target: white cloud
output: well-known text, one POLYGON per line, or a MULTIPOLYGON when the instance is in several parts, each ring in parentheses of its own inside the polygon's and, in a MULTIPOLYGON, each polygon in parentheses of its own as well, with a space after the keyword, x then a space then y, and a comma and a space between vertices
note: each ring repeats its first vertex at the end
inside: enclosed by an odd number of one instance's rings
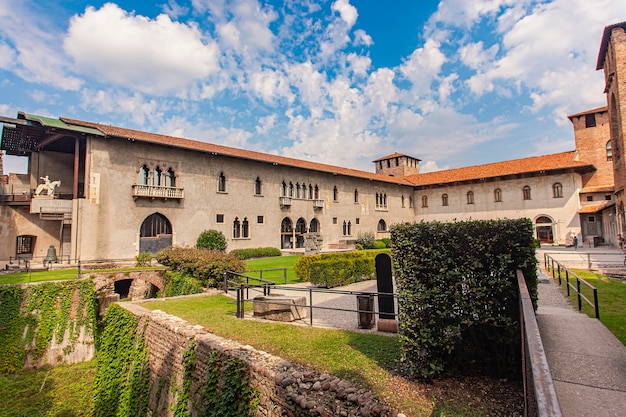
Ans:
POLYGON ((341 18, 348 26, 350 28, 355 24, 358 17, 358 13, 355 7, 350 4, 348 0, 337 0, 331 5, 331 10, 339 12, 341 18))
POLYGON ((0 68, 10 70, 13 68, 16 57, 16 51, 9 45, 5 43, 0 42, 0 68))
POLYGON ((458 51, 461 61, 464 64, 470 68, 476 70, 490 66, 498 51, 498 45, 496 44, 485 50, 482 40, 477 42, 471 42, 460 47, 458 51))
POLYGON ((189 8, 180 5, 174 0, 168 0, 167 4, 162 4, 162 11, 173 19, 177 19, 182 16, 187 14, 189 12, 189 8))
POLYGON ((403 76, 413 84, 413 90, 419 94, 423 94, 429 91, 434 77, 438 75, 442 66, 446 61, 445 55, 441 52, 439 42, 432 39, 427 39, 423 47, 415 49, 411 55, 406 61, 402 63, 399 69, 403 76))
POLYGON ((155 125, 162 119, 165 112, 168 109, 166 104, 160 102, 155 99, 147 99, 141 94, 137 92, 129 93, 119 90, 97 90, 85 89, 81 91, 81 98, 80 107, 84 110, 97 114, 106 115, 113 115, 120 118, 129 120, 140 128, 144 128, 146 124, 155 125))
POLYGON ((97 80, 155 95, 167 95, 184 88, 218 70, 219 51, 216 44, 201 33, 195 25, 187 25, 174 22, 166 15, 162 14, 153 20, 146 17, 132 14, 121 9, 116 4, 108 3, 98 10, 89 6, 83 15, 74 16, 71 20, 67 35, 64 40, 64 49, 74 60, 76 70, 97 80))

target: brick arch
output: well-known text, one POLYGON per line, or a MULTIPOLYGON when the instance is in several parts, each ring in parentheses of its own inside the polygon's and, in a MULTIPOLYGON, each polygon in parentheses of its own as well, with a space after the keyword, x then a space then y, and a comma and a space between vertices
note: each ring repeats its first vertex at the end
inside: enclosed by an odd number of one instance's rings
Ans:
POLYGON ((142 271, 129 271, 113 273, 109 272, 91 274, 87 274, 94 277, 94 291, 97 293, 108 287, 114 287, 115 282, 125 280, 130 280, 141 279, 155 286, 160 290, 163 290, 164 286, 163 274, 163 270, 147 270, 142 271))

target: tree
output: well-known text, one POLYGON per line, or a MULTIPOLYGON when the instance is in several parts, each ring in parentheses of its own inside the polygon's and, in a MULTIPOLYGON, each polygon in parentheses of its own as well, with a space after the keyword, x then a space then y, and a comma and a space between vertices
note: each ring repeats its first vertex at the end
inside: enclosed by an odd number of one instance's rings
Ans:
POLYGON ((202 231, 202 233, 199 236, 196 243, 196 247, 199 249, 207 249, 220 251, 225 252, 227 245, 226 239, 223 234, 219 231, 213 229, 202 231))

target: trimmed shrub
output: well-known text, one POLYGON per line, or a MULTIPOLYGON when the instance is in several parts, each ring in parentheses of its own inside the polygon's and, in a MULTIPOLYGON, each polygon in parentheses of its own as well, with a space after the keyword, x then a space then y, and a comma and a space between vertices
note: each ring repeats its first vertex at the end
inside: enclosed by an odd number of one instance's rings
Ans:
POLYGON ((219 287, 222 281, 222 273, 229 271, 240 273, 244 272, 246 268, 245 262, 232 255, 219 251, 200 249, 171 247, 158 252, 156 256, 157 261, 173 270, 200 280, 204 287, 219 287))
POLYGON ((231 254, 240 259, 247 259, 269 257, 273 257, 282 256, 282 253, 280 249, 272 247, 261 247, 259 248, 251 248, 237 249, 230 252, 231 254))
POLYGON ((381 240, 376 240, 375 242, 374 249, 386 249, 388 246, 381 240))
POLYGON ((432 378, 442 374, 451 374, 467 372, 504 377, 518 377, 521 366, 518 290, 516 270, 521 269, 536 309, 537 290, 536 259, 533 244, 533 225, 529 219, 513 220, 473 221, 449 223, 427 222, 395 225, 391 228, 392 250, 398 295, 401 350, 403 372, 412 377, 432 378))
POLYGON ((386 248, 391 248, 391 239, 389 238, 384 238, 379 241, 382 241, 384 243, 386 248))
POLYGON ((143 252, 135 256, 135 266, 148 266, 150 265, 153 258, 152 254, 147 252, 143 252))
POLYGON ((222 232, 212 229, 206 230, 201 233, 198 238, 196 244, 196 249, 206 249, 218 251, 225 251, 227 247, 227 243, 225 238, 222 232))
POLYGON ((344 252, 342 253, 320 254, 300 257, 294 266, 294 271, 301 281, 308 281, 313 284, 326 286, 330 288, 349 284, 374 278, 375 270, 375 257, 379 252, 344 252))

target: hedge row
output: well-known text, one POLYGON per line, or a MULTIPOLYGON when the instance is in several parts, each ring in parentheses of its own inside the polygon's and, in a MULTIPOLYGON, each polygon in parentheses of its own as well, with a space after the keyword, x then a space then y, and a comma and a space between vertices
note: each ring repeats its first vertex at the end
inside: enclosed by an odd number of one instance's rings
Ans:
POLYGON ((411 376, 431 378, 443 373, 470 372, 505 377, 517 375, 521 367, 518 291, 516 270, 521 269, 536 307, 537 283, 535 251, 533 245, 533 225, 529 219, 514 220, 475 221, 443 223, 398 224, 391 227, 392 249, 398 294, 400 333, 404 371, 411 376))
POLYGON ((308 281, 316 285, 326 286, 329 288, 346 285, 357 282, 375 278, 375 256, 381 251, 369 251, 367 252, 349 252, 322 254, 300 257, 294 266, 294 271, 296 275, 302 281, 308 281))
POLYGON ((234 255, 218 251, 202 249, 171 247, 166 249, 159 251, 156 256, 157 261, 173 270, 193 277, 201 281, 202 285, 206 287, 217 287, 221 285, 222 279, 222 274, 227 271, 231 271, 240 273, 245 271, 246 265, 244 261, 235 257, 234 255))
POLYGON ((233 255, 238 258, 243 260, 247 259, 269 257, 274 257, 281 256, 282 254, 281 250, 277 248, 271 247, 261 247, 259 248, 251 248, 237 249, 230 252, 233 255))

